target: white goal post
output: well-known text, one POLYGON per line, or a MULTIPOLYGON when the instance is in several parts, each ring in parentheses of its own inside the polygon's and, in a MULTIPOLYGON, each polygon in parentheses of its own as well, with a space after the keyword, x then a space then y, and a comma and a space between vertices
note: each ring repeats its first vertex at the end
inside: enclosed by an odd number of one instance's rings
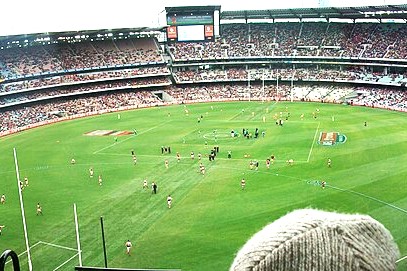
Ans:
POLYGON ((16 147, 13 148, 15 166, 17 181, 17 183, 19 194, 20 207, 22 216, 23 228, 24 232, 27 255, 28 261, 29 271, 32 271, 32 264, 30 252, 30 248, 28 238, 26 223, 24 207, 22 195, 22 190, 20 184, 20 180, 19 169, 17 159, 16 147))

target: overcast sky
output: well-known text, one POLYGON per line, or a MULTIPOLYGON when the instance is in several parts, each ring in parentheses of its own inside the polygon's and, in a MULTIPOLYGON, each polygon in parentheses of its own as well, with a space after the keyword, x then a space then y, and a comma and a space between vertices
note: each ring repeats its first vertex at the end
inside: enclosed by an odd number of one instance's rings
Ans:
POLYGON ((143 26, 161 26, 165 24, 165 7, 178 6, 209 5, 221 5, 221 11, 232 10, 259 9, 302 8, 324 6, 356 6, 402 4, 407 4, 407 0, 281 0, 272 0, 268 1, 260 0, 245 1, 241 0, 159 0, 48 0, 4 0, 1 4, 1 15, 0 36, 30 33, 36 33, 104 29, 129 28, 143 26))

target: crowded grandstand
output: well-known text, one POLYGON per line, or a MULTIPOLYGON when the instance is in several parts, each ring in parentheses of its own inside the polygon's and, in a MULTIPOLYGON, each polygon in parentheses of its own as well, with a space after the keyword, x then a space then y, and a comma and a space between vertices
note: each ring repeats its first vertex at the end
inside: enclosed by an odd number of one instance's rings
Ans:
MULTIPOLYGON (((166 25, 157 27, 123 28, 27 34, 0 37, 0 137, 3 141, 1 177, 4 181, 0 205, 5 211, 0 226, 4 246, 14 245, 19 257, 32 269, 30 250, 36 246, 34 266, 46 270, 71 270, 77 257, 80 263, 74 270, 101 270, 102 256, 96 246, 103 243, 104 260, 107 271, 107 250, 111 266, 155 268, 177 270, 224 270, 236 255, 232 255, 246 238, 265 224, 292 209, 305 208, 324 208, 328 210, 378 214, 395 237, 390 244, 397 242, 401 253, 395 251, 386 267, 406 267, 405 254, 406 192, 402 185, 407 173, 400 162, 406 160, 405 114, 407 110, 407 4, 357 7, 328 7, 270 10, 248 10, 222 11, 220 6, 165 7, 166 25), (23 203, 23 189, 32 240, 29 245, 23 203), (16 209, 16 179, 24 228, 19 228, 20 216, 16 209), (21 231, 25 232, 26 252, 22 248, 21 231), (107 249, 104 235, 103 216, 106 223, 107 249), (80 227, 77 218, 76 203, 80 209, 80 227), (75 226, 72 222, 71 205, 73 203, 75 226), (96 222, 101 221, 101 239, 96 222), (93 267, 82 266, 82 251, 86 264, 93 267)), ((336 241, 321 239, 325 250, 315 249, 305 241, 299 241, 300 245, 310 248, 312 257, 298 270, 321 270, 325 264, 314 264, 319 256, 324 259, 336 241)), ((296 264, 301 257, 296 256, 289 261, 280 259, 286 271, 296 264)), ((348 234, 351 230, 338 228, 341 218, 331 227, 341 233, 348 234)), ((367 259, 367 265, 377 269, 375 259, 367 259)), ((334 256, 341 268, 347 260, 334 256)), ((363 229, 369 238, 381 235, 363 229)), ((6 264, 7 254, 0 263, 0 271, 6 264)), ((313 220, 309 230, 315 230, 317 224, 313 220)), ((358 251, 377 253, 360 247, 358 251)), ((321 223, 328 213, 321 213, 321 223)), ((284 252, 301 250, 284 248, 284 252)), ((379 251, 384 246, 373 244, 379 251)))
MULTIPOLYGON (((212 40, 179 42, 166 36, 171 26, 146 30, 122 29, 107 31, 91 31, 13 36, 2 37, 0 41, 0 114, 2 135, 50 122, 103 112, 150 106, 208 101, 249 100, 269 100, 306 101, 344 103, 403 111, 407 111, 407 96, 406 92, 407 76, 406 68, 407 58, 407 28, 404 23, 391 23, 375 19, 367 23, 364 19, 372 7, 358 9, 359 17, 344 7, 333 14, 330 8, 320 9, 315 15, 306 9, 280 15, 298 21, 266 23, 250 23, 250 19, 264 16, 264 11, 245 12, 246 23, 228 23, 231 19, 239 18, 243 12, 221 12, 219 30, 212 40), (334 22, 335 18, 353 19, 352 23, 334 22), (302 17, 315 19, 305 21, 302 17)), ((373 11, 386 10, 387 18, 403 19, 404 13, 397 12, 406 6, 376 6, 373 11)))

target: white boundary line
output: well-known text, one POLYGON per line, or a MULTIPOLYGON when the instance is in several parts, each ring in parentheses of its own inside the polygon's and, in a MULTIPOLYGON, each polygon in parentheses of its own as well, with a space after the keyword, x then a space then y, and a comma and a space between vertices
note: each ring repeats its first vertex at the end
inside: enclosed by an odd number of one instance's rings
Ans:
MULTIPOLYGON (((116 142, 107 146, 103 148, 93 152, 93 154, 96 154, 102 151, 112 147, 116 145, 124 142, 135 137, 137 135, 134 135, 118 142, 116 142)), ((163 125, 170 122, 171 121, 166 121, 162 123, 158 125, 157 125, 139 133, 136 134, 139 135, 146 133, 163 125)))
MULTIPOLYGON (((250 162, 250 160, 256 160, 261 161, 258 159, 256 159, 252 157, 246 158, 232 158, 216 157, 215 161, 216 160, 240 161, 241 160, 245 161, 250 162)), ((172 159, 172 158, 176 159, 176 157, 177 156, 165 154, 167 155, 151 155, 145 154, 147 155, 138 155, 138 157, 150 157, 159 158, 172 159)), ((107 153, 102 152, 99 153, 99 155, 120 156, 130 156, 130 154, 107 153)), ((308 161, 302 160, 294 160, 294 163, 308 163, 308 161)), ((190 160, 192 159, 188 156, 189 157, 181 157, 181 160, 190 160)), ((277 163, 286 163, 286 161, 282 160, 278 160, 274 162, 277 163)), ((129 164, 127 163, 108 163, 109 165, 112 164, 129 164)), ((203 157, 202 160, 207 160, 207 157, 203 157)), ((199 160, 196 157, 195 160, 199 160)), ((101 164, 97 164, 99 165, 103 164, 102 162, 101 164)), ((153 164, 155 163, 151 163, 149 164, 153 164)))
POLYGON ((76 253, 76 254, 72 256, 67 260, 54 269, 52 270, 55 271, 59 269, 63 266, 69 262, 77 256, 80 255, 80 251, 77 250, 79 249, 74 249, 69 247, 58 245, 55 244, 42 241, 39 241, 38 243, 54 247, 62 249, 65 249, 71 251, 75 251, 76 253))
MULTIPOLYGON (((388 203, 386 202, 371 196, 358 192, 352 190, 344 189, 330 185, 326 185, 332 188, 343 192, 347 192, 355 194, 369 199, 383 204, 402 212, 406 214, 407 214, 407 210, 401 208, 390 203, 388 203)), ((407 259, 407 255, 397 260, 396 261, 395 263, 398 263, 407 259)))
MULTIPOLYGON (((42 241, 38 241, 38 242, 31 246, 30 249, 31 249, 40 244, 46 245, 62 249, 64 249, 77 252, 75 255, 71 257, 67 260, 54 269, 52 270, 55 271, 59 269, 73 259, 81 253, 76 249, 71 248, 63 246, 50 243, 42 241)), ((18 258, 19 257, 27 253, 27 251, 23 251, 22 253, 18 254, 18 258)), ((7 261, 6 264, 10 263, 13 260, 11 259, 7 261)))
POLYGON ((29 271, 32 271, 32 264, 30 252, 30 248, 29 244, 27 228, 26 221, 24 206, 22 191, 20 176, 18 163, 17 156, 16 148, 14 146, 13 150, 15 167, 16 172, 17 184, 19 195, 19 200, 22 218, 23 227, 25 240, 27 256, 29 271))
POLYGON ((347 192, 355 194, 372 200, 383 204, 400 211, 406 214, 407 214, 407 210, 401 208, 392 204, 381 200, 374 197, 369 196, 365 194, 358 192, 352 190, 344 189, 330 185, 326 185, 332 188, 343 192, 347 192))
POLYGON ((79 230, 78 220, 77 213, 76 203, 74 203, 73 206, 74 212, 75 228, 76 232, 77 248, 79 259, 79 266, 82 266, 82 258, 80 241, 79 230))
MULTIPOLYGON (((31 249, 40 244, 42 243, 40 241, 36 243, 29 248, 31 249)), ((19 257, 27 253, 27 251, 24 251, 19 254, 18 253, 18 257, 19 257)), ((6 264, 10 263, 12 260, 13 259, 11 259, 7 261, 6 264)))
POLYGON ((396 263, 398 263, 406 259, 407 259, 407 255, 397 260, 396 263))
POLYGON ((47 245, 52 246, 58 248, 69 250, 78 252, 78 250, 76 249, 63 246, 50 243, 41 241, 38 242, 45 245, 47 245))
POLYGON ((308 155, 307 162, 309 162, 311 155, 315 142, 318 131, 320 126, 320 122, 319 122, 315 132, 312 144, 308 155))
POLYGON ((134 135, 132 136, 131 136, 125 139, 118 142, 116 142, 105 147, 94 152, 92 153, 95 154, 99 153, 99 152, 112 147, 113 146, 117 145, 135 137, 135 135, 134 135))
POLYGON ((66 264, 80 254, 79 252, 77 253, 73 256, 71 257, 60 265, 54 269, 52 270, 55 271, 57 270, 66 264))

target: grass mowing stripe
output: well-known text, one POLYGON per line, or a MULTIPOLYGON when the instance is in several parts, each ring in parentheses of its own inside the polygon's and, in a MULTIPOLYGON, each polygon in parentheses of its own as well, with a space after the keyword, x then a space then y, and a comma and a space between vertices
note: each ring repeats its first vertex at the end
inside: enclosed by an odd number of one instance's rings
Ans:
POLYGON ((407 210, 401 208, 390 203, 388 203, 379 199, 365 194, 348 189, 343 189, 335 186, 329 185, 326 186, 340 191, 354 194, 359 196, 364 197, 377 202, 381 203, 397 210, 404 213, 405 214, 407 214, 407 210))
MULTIPOLYGON (((103 265, 99 220, 101 214, 105 220, 109 266, 132 268, 180 268, 191 271, 227 270, 235 253, 249 237, 264 226, 291 210, 308 207, 344 212, 372 214, 391 231, 403 255, 407 255, 407 236, 402 226, 407 222, 405 213, 382 203, 356 194, 328 188, 323 191, 320 186, 306 183, 326 180, 329 185, 358 192, 406 210, 407 192, 401 189, 407 176, 405 151, 407 119, 405 115, 384 110, 330 104, 277 102, 264 103, 252 102, 188 104, 189 116, 185 115, 183 106, 170 106, 122 112, 120 121, 115 113, 60 123, 27 131, 16 137, 3 137, 0 152, 5 153, 10 146, 18 146, 21 173, 30 178, 30 186, 24 192, 24 200, 31 209, 39 201, 44 202, 44 217, 35 217, 35 210, 27 213, 31 240, 43 240, 68 247, 75 247, 74 229, 71 204, 77 202, 84 264, 103 265), (113 144, 113 137, 85 137, 82 133, 96 129, 145 131, 158 125, 163 121, 169 123, 125 141, 118 137, 120 143, 94 155, 95 151, 113 144), (315 136, 315 129, 320 122, 319 131, 333 131, 347 135, 347 143, 330 147, 314 144, 309 162, 304 161, 310 152, 309 140, 315 136), (244 127, 253 132, 256 127, 266 132, 265 137, 257 139, 229 138, 230 129, 240 132, 244 127), (198 164, 188 158, 191 151, 203 153, 207 173, 204 177, 197 173, 198 164), (285 112, 287 106, 291 116, 282 127, 276 126, 272 118, 275 113, 285 112), (158 181, 159 195, 151 195, 151 190, 142 190, 143 178, 158 181), (103 174, 103 187, 98 187, 97 180, 90 180, 88 166, 94 166, 96 174, 103 174), (221 151, 212 164, 206 156, 214 144, 219 144, 221 151), (134 243, 134 256, 125 256, 124 241, 130 238, 134 243), (207 138, 208 146, 198 132, 211 134, 215 128, 219 134, 217 142, 207 138), (276 162, 268 171, 265 167, 265 159, 272 154, 276 155, 276 162), (170 192, 174 198, 173 208, 168 211, 165 198, 170 192), (258 171, 248 169, 250 159, 260 161, 258 171), (160 146, 171 146, 173 155, 161 155, 160 146), (134 167, 130 152, 131 148, 136 151, 138 162, 134 167), (247 180, 246 190, 242 192, 240 182, 243 175, 247 180), (181 163, 176 163, 175 152, 181 152, 181 163), (316 120, 311 116, 316 108, 321 110, 316 120), (170 170, 165 170, 164 159, 170 160, 170 170), (294 166, 285 165, 288 158, 294 158, 294 166), (326 166, 327 157, 332 158, 332 169, 326 166), (73 156, 78 163, 73 166, 68 163, 73 156), (227 150, 232 150, 232 159, 227 159, 227 150), (263 113, 267 120, 264 124, 261 120, 263 113), (203 115, 202 121, 198 125, 197 118, 203 115), (368 127, 362 126, 367 119, 368 127)), ((0 156, 0 177, 5 180, 0 189, 6 193, 8 203, 0 208, 0 215, 7 226, 1 238, 0 249, 13 246, 19 251, 24 250, 16 200, 16 187, 11 186, 10 158, 0 156)), ((47 270, 52 270, 73 255, 55 249, 54 262, 47 262, 37 258, 35 262, 47 270)), ((70 261, 59 270, 73 269, 74 261, 70 261)), ((36 256, 50 249, 42 247, 36 249, 36 256)), ((406 261, 400 261, 399 268, 406 267, 406 261)))

